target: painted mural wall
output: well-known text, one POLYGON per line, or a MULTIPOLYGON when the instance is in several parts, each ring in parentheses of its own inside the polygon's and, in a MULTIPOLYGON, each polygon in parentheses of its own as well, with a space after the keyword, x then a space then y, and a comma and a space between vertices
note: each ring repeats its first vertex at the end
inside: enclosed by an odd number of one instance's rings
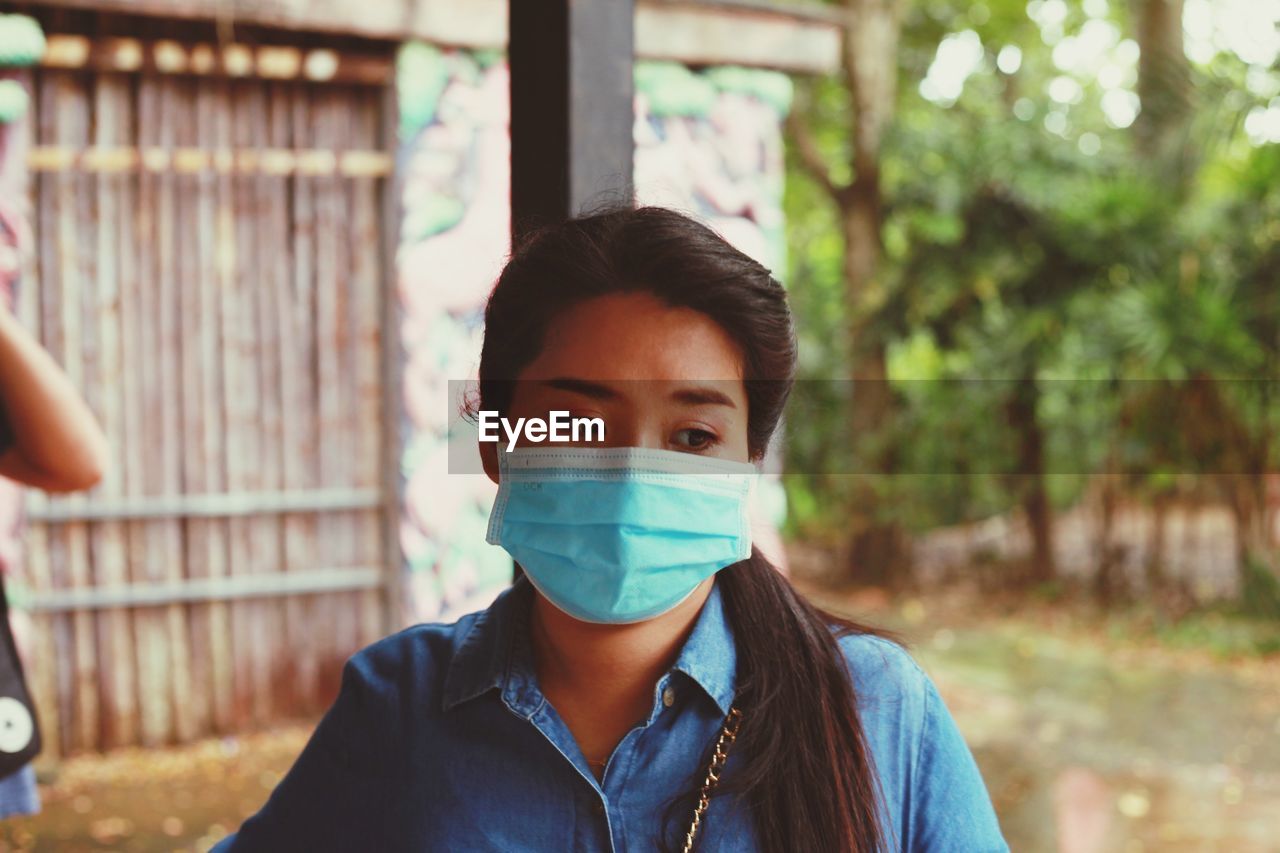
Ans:
MULTIPOLYGON (((403 623, 449 618, 484 606, 511 580, 511 564, 505 552, 483 541, 495 487, 483 475, 449 473, 448 430, 461 406, 459 383, 475 377, 481 340, 483 303, 509 250, 508 71, 498 53, 441 50, 419 43, 403 48, 398 66, 401 122, 402 228, 398 261, 404 351, 405 445, 402 460, 405 502, 400 531, 407 573, 403 623)), ((635 183, 639 201, 672 207, 696 215, 744 251, 775 271, 784 268, 781 201, 784 175, 781 124, 791 103, 791 81, 783 74, 729 67, 696 72, 675 63, 641 63, 636 70, 635 183)), ((781 555, 775 531, 784 509, 780 483, 767 481, 758 492, 757 543, 773 556, 781 555)))

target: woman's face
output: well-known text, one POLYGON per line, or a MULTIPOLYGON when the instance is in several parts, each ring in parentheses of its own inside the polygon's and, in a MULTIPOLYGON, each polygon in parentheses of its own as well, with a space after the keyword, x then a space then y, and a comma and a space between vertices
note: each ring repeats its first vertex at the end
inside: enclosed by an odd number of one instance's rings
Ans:
MULTIPOLYGON (((591 446, 654 448, 748 462, 747 405, 741 352, 732 339, 709 317, 691 309, 670 307, 651 294, 640 292, 598 297, 576 305, 556 319, 548 329, 541 354, 520 373, 506 418, 546 418, 551 410, 567 410, 572 417, 603 418, 605 425, 605 441, 591 446)), ((497 481, 496 444, 480 444, 487 474, 497 481)))

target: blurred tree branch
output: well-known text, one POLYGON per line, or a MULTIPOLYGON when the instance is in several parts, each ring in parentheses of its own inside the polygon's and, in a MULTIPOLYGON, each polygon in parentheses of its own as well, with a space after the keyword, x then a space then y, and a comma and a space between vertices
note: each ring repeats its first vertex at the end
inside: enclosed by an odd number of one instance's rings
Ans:
POLYGON ((802 105, 798 104, 791 110, 787 118, 787 125, 799 162, 806 172, 831 198, 841 208, 846 204, 849 189, 848 185, 838 184, 832 178, 827 160, 820 150, 804 111, 810 105, 806 104, 802 105))

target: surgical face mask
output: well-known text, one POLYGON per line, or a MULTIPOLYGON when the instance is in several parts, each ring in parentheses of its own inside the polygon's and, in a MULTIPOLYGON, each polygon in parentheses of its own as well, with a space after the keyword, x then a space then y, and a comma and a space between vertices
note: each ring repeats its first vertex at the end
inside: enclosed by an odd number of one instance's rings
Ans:
POLYGON ((555 606, 581 621, 622 624, 647 620, 672 610, 688 597, 703 580, 750 555, 749 492, 756 472, 753 465, 672 451, 631 448, 560 447, 499 451, 500 485, 488 526, 487 542, 502 546, 523 568, 531 583, 555 606))

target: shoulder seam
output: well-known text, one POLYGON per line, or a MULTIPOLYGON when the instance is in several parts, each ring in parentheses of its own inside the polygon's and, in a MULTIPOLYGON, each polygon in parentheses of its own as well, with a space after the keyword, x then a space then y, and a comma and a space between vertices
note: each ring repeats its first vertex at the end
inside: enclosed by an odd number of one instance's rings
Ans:
POLYGON ((883 652, 897 652, 909 663, 912 670, 923 679, 927 680, 928 674, 906 647, 892 640, 873 633, 854 633, 836 637, 837 646, 843 639, 856 639, 869 641, 876 646, 883 652))

